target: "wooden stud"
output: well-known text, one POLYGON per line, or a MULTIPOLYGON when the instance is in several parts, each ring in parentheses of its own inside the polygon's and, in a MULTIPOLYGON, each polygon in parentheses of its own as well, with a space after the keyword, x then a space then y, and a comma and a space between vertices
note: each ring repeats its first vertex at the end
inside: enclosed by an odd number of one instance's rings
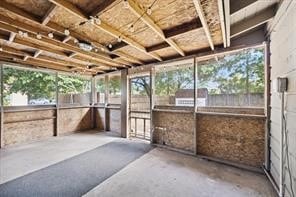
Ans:
POLYGON ((204 13, 201 5, 200 0, 193 0, 197 13, 203 26, 206 36, 208 39, 211 49, 214 50, 214 46, 213 42, 209 29, 204 13))
POLYGON ((137 17, 141 17, 140 19, 148 26, 160 37, 166 42, 181 55, 184 56, 185 56, 185 54, 181 49, 172 39, 168 38, 166 38, 164 33, 160 27, 145 13, 145 14, 142 13, 146 12, 140 8, 133 0, 127 0, 127 1, 129 4, 129 8, 137 17))

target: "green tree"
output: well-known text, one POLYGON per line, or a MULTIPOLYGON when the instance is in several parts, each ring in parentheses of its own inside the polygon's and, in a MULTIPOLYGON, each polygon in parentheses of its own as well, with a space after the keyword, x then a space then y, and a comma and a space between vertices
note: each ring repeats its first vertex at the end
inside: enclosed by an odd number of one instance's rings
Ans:
MULTIPOLYGON (((25 69, 21 69, 10 67, 5 67, 3 71, 3 78, 4 88, 3 92, 5 96, 11 95, 13 93, 20 93, 28 96, 28 101, 32 99, 42 98, 46 98, 51 100, 55 100, 56 90, 56 80, 55 75, 47 73, 34 71, 25 69)), ((58 80, 59 92, 64 93, 78 93, 84 90, 90 90, 90 85, 89 80, 83 78, 71 76, 63 75, 58 75, 58 80)), ((9 98, 5 97, 4 102, 7 105, 9 105, 9 98)))

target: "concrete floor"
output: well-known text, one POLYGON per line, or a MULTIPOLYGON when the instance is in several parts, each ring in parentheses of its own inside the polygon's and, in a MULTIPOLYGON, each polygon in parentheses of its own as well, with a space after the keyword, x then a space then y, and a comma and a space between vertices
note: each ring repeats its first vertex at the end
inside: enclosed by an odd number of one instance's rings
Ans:
POLYGON ((112 141, 118 139, 118 134, 109 132, 107 133, 99 133, 96 131, 89 131, 82 133, 78 133, 70 135, 50 138, 44 140, 0 149, 0 184, 49 166, 82 153, 88 151, 112 141))
MULTIPOLYGON (((147 197, 156 196, 185 196, 218 197, 262 196, 271 197, 276 196, 270 184, 264 175, 250 172, 208 161, 202 160, 198 158, 159 148, 155 148, 143 156, 131 163, 96 187, 84 196, 102 196, 106 197, 111 196, 126 196, 130 197, 135 196, 147 197)), ((111 133, 101 133, 87 132, 65 136, 8 148, 0 150, 0 184, 37 170, 82 153, 117 139, 119 138, 111 133)))

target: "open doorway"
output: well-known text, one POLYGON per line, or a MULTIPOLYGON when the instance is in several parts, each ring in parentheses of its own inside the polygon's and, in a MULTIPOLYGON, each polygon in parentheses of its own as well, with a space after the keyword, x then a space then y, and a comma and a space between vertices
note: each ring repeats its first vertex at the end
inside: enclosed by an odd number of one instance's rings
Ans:
POLYGON ((132 137, 139 138, 147 140, 150 140, 150 129, 151 131, 150 125, 151 121, 150 110, 150 105, 151 101, 150 98, 151 94, 150 81, 150 76, 151 75, 147 74, 146 75, 136 76, 130 78, 129 83, 130 88, 129 111, 129 136, 132 137))

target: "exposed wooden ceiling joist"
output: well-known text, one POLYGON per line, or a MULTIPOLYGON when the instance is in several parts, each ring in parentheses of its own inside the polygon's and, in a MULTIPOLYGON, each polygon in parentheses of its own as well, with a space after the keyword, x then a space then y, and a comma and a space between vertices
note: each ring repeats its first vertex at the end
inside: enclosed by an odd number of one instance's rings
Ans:
POLYGON ((36 58, 43 52, 42 50, 38 50, 34 53, 33 57, 36 58))
POLYGON ((182 24, 166 29, 163 30, 164 33, 166 38, 171 38, 188 32, 197 29, 202 28, 202 26, 201 22, 199 18, 194 18, 194 19, 188 22, 186 22, 182 24))
POLYGON ((193 0, 197 13, 203 26, 206 36, 208 39, 211 49, 214 50, 214 46, 213 42, 207 21, 205 17, 204 12, 202 8, 202 6, 200 2, 200 0, 193 0))
POLYGON ((162 43, 161 43, 147 47, 147 51, 152 52, 152 51, 156 51, 161 49, 166 48, 170 46, 168 43, 164 42, 162 43))
POLYGON ((23 57, 18 55, 14 55, 6 53, 0 53, 0 59, 1 57, 13 60, 13 62, 17 62, 22 64, 27 65, 38 67, 40 67, 44 68, 57 70, 62 71, 71 72, 72 70, 70 68, 61 66, 56 64, 49 64, 46 62, 39 61, 34 59, 31 59, 23 60, 23 57))
POLYGON ((261 25, 267 22, 273 18, 276 12, 276 6, 278 5, 274 4, 276 5, 271 6, 264 10, 259 13, 259 14, 231 26, 231 38, 235 37, 244 33, 261 25))
MULTIPOLYGON (((192 20, 176 26, 166 29, 163 30, 164 33, 166 38, 170 38, 178 36, 196 29, 203 28, 199 18, 196 18, 192 20)), ((170 47, 170 46, 167 42, 163 42, 158 44, 157 44, 147 47, 146 48, 147 52, 150 52, 159 50, 165 48, 170 47)), ((121 43, 118 43, 111 48, 110 51, 115 51, 124 47, 128 45, 127 44, 123 42, 119 42, 121 43)))
POLYGON ((226 29, 225 22, 225 17, 224 8, 223 1, 218 1, 218 6, 219 16, 221 28, 222 31, 223 43, 224 48, 227 47, 226 29))
POLYGON ((224 9, 225 21, 225 28, 226 42, 226 46, 229 47, 230 45, 230 40, 231 42, 230 37, 230 0, 225 0, 223 1, 224 5, 224 9))
POLYGON ((127 0, 127 1, 129 4, 129 9, 138 17, 148 26, 160 37, 166 42, 181 55, 184 56, 185 56, 185 54, 179 46, 170 38, 166 38, 166 37, 163 31, 145 12, 147 11, 141 9, 133 0, 127 0))
MULTIPOLYGON (((44 51, 57 55, 65 57, 67 57, 69 56, 65 53, 61 51, 50 48, 41 45, 35 44, 37 43, 32 43, 18 38, 17 36, 14 42, 14 43, 19 44, 19 45, 32 48, 36 50, 40 50, 44 51)), ((101 67, 102 66, 106 66, 101 64, 101 63, 94 60, 91 60, 87 59, 87 62, 101 67)), ((0 35, 0 39, 4 41, 6 41, 6 36, 0 35)), ((75 61, 75 59, 81 61, 81 59, 77 57, 73 57, 73 61, 75 61)))
POLYGON ((14 39, 16 35, 16 33, 10 33, 9 40, 7 41, 12 42, 13 42, 14 39))
POLYGON ((63 49, 75 52, 86 57, 90 59, 96 59, 96 61, 112 66, 116 66, 119 64, 114 62, 113 62, 111 58, 102 55, 98 53, 92 52, 87 52, 82 50, 76 46, 71 45, 67 43, 63 43, 62 41, 55 39, 48 38, 47 36, 42 37, 42 39, 35 38, 38 33, 34 27, 15 21, 16 22, 12 23, 18 27, 16 28, 10 25, 7 25, 12 22, 11 19, 8 18, 4 16, 0 17, 0 21, 4 21, 6 23, 0 22, 0 29, 14 33, 18 33, 19 28, 20 29, 28 32, 28 36, 27 39, 30 40, 41 43, 57 48, 57 47, 63 49))
POLYGON ((259 0, 230 0, 230 15, 235 14, 233 13, 237 12, 242 9, 258 1, 259 0))
MULTIPOLYGON (((130 38, 126 36, 117 30, 108 25, 102 21, 100 25, 96 24, 94 24, 95 27, 116 38, 118 38, 120 37, 123 41, 127 43, 133 47, 146 54, 153 58, 158 60, 161 61, 162 59, 158 55, 154 53, 150 53, 146 51, 145 47, 144 47, 137 42, 130 38)), ((88 16, 84 13, 77 7, 73 4, 67 1, 63 0, 49 0, 52 2, 68 11, 74 15, 82 19, 87 20, 89 19, 89 16, 88 16)))
MULTIPOLYGON (((31 14, 24 11, 13 5, 6 2, 1 2, 1 3, 0 7, 4 10, 23 18, 35 24, 42 24, 40 19, 35 16, 31 15, 31 14)), ((50 21, 47 21, 49 22, 45 25, 43 25, 45 29, 42 29, 42 32, 50 33, 50 31, 59 32, 57 33, 65 35, 64 34, 65 28, 57 24, 50 21)), ((104 49, 104 51, 109 52, 108 48, 98 43, 93 40, 87 39, 86 37, 75 32, 71 31, 71 33, 70 37, 74 39, 84 40, 93 44, 97 47, 100 48, 104 49)), ((61 41, 63 41, 66 39, 68 39, 67 36, 61 41)), ((52 4, 56 6, 55 8, 57 8, 56 4, 52 4)), ((128 57, 123 57, 126 58, 128 57)))
POLYGON ((54 3, 49 9, 45 15, 44 16, 41 22, 41 24, 46 25, 54 15, 55 14, 57 10, 57 7, 54 3))
MULTIPOLYGON (((74 62, 62 60, 55 58, 49 57, 44 55, 40 55, 42 51, 41 50, 37 50, 34 54, 30 54, 30 53, 19 50, 16 49, 8 46, 2 46, 2 51, 8 53, 25 57, 26 58, 22 60, 26 61, 28 58, 32 58, 50 63, 51 64, 60 64, 65 67, 69 66, 78 68, 79 69, 85 69, 86 67, 86 65, 75 63, 77 62, 74 62)), ((88 69, 89 71, 96 72, 103 72, 103 70, 93 70, 88 69)))
POLYGON ((101 4, 93 9, 89 15, 91 16, 95 16, 107 9, 110 5, 114 3, 116 0, 104 0, 101 4))

